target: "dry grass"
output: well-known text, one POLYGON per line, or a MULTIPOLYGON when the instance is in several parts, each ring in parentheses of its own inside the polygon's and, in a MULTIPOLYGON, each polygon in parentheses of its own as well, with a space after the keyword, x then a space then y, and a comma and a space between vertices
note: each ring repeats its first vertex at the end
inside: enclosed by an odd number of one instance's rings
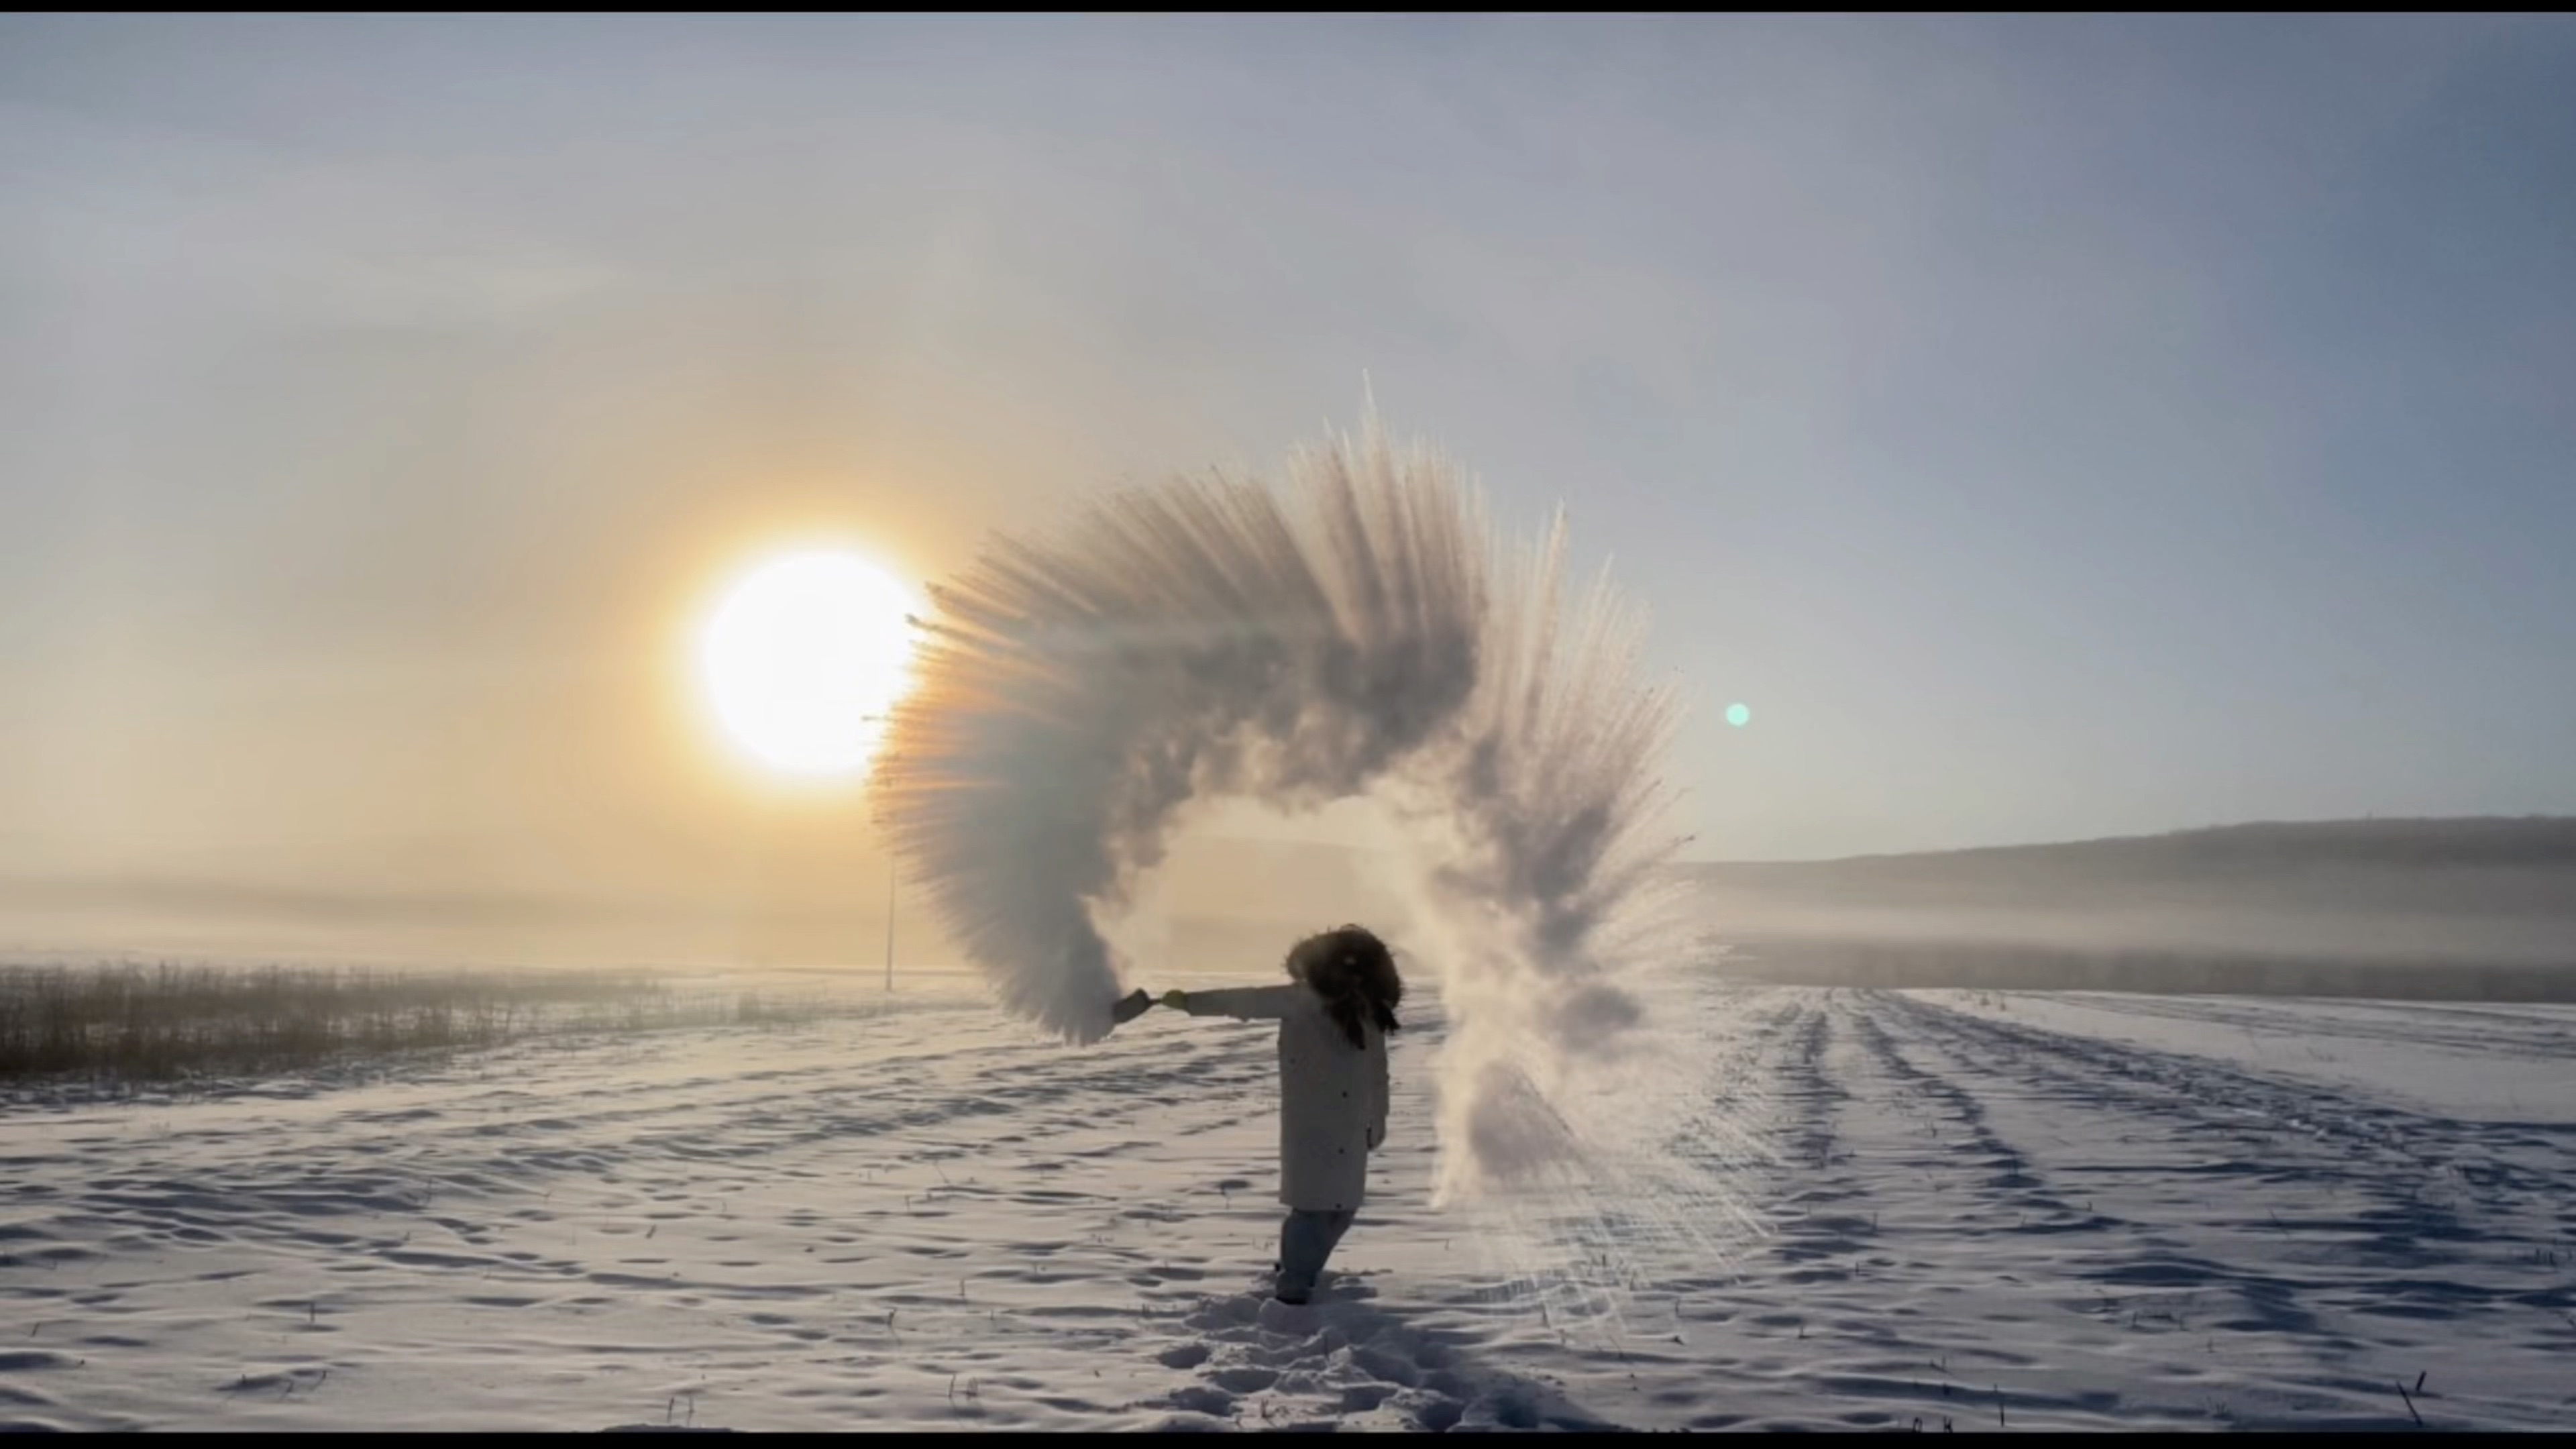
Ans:
POLYGON ((250 968, 165 964, 156 966, 0 967, 0 1080, 69 1077, 114 1082, 165 1082, 194 1076, 285 1072, 345 1059, 490 1048, 535 1036, 595 1032, 636 1032, 687 1026, 778 1023, 838 1013, 825 998, 687 995, 645 971, 423 970, 277 966, 250 968))

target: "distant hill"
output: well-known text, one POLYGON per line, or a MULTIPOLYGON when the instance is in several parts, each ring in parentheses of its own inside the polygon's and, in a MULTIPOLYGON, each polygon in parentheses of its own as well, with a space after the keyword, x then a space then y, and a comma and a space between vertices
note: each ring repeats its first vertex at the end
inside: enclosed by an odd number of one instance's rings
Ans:
POLYGON ((1978 873, 2031 870, 2194 875, 2215 871, 2310 866, 2325 864, 2402 867, 2576 868, 2576 817, 2532 816, 2248 823, 2143 836, 1802 862, 1710 863, 1693 870, 1754 874, 1899 872, 1964 877, 1978 873))
POLYGON ((2141 837, 1798 863, 1697 864, 1681 868, 1694 882, 1710 935, 1786 979, 1904 984, 2087 984, 2137 990, 2221 990, 2207 982, 2268 983, 2263 989, 2337 990, 2457 990, 2475 977, 2483 994, 2531 994, 2528 972, 2576 974, 2576 819, 2529 817, 2246 824, 2141 837))
POLYGON ((2576 916, 2576 818, 2534 817, 2247 824, 2151 836, 1814 862, 1697 864, 1682 869, 1719 897, 1840 903, 1892 909, 2092 909, 2146 906, 2576 916))

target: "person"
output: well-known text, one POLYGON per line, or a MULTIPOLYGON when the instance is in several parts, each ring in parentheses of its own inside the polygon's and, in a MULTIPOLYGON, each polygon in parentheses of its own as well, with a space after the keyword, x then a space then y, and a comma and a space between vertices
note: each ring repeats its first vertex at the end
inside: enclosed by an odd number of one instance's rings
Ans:
MULTIPOLYGON (((1396 1031, 1403 988, 1391 951, 1375 934, 1359 926, 1348 925, 1300 940, 1285 959, 1290 984, 1189 992, 1167 991, 1160 1004, 1193 1015, 1277 1021, 1281 1093, 1279 1199, 1286 1208, 1273 1295, 1289 1305, 1309 1302, 1325 1264, 1354 1219, 1364 1195, 1367 1157, 1384 1144, 1389 1102, 1388 1034, 1396 1031)), ((1131 995, 1117 1009, 1134 1013, 1131 995)))

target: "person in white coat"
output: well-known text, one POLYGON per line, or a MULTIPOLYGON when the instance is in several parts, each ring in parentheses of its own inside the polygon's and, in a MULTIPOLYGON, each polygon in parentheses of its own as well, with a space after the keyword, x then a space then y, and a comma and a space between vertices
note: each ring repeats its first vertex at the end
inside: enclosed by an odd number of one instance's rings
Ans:
POLYGON ((1329 1256, 1351 1224, 1364 1196, 1367 1157, 1385 1141, 1389 1089, 1388 1034, 1400 1028, 1395 1012, 1404 991, 1391 952, 1379 938, 1362 927, 1346 926, 1307 938, 1290 951, 1285 963, 1291 984, 1193 992, 1167 991, 1162 1004, 1195 1015, 1279 1021, 1281 1202, 1287 1207, 1273 1296, 1293 1305, 1308 1302, 1329 1256))

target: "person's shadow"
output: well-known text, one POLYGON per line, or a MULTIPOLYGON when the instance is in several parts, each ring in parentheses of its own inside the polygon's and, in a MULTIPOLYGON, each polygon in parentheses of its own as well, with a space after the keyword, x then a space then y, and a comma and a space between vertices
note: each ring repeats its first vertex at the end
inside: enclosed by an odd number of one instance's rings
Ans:
POLYGON ((1444 1431, 1454 1428, 1617 1431, 1624 1428, 1587 1411, 1553 1387, 1480 1361, 1461 1337, 1415 1326, 1380 1306, 1367 1274, 1327 1273, 1312 1300, 1302 1307, 1280 1303, 1261 1290, 1211 1297, 1181 1320, 1193 1336, 1158 1353, 1164 1366, 1196 1370, 1199 1381, 1172 1392, 1163 1402, 1173 1411, 1164 1429, 1221 1428, 1336 1429, 1360 1418, 1360 1427, 1444 1431))

